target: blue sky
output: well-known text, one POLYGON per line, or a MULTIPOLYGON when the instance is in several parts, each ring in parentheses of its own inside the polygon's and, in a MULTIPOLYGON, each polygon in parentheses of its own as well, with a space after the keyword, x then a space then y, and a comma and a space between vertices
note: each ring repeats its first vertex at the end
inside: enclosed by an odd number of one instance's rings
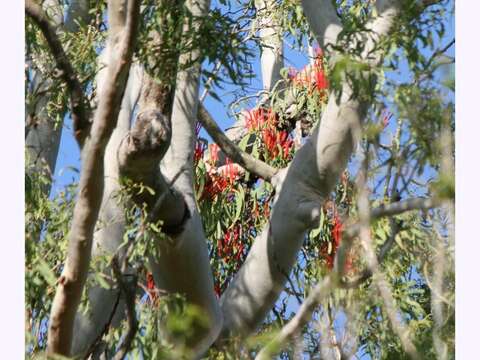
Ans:
MULTIPOLYGON (((80 153, 72 132, 71 121, 66 116, 54 178, 54 184, 52 190, 52 194, 62 190, 65 185, 78 180, 78 171, 73 169, 80 169, 80 153)), ((221 103, 209 96, 205 100, 204 104, 222 129, 229 127, 233 121, 228 112, 228 104, 235 98, 232 94, 236 87, 226 84, 224 90, 215 90, 222 100, 221 103)), ((289 66, 300 69, 308 63, 308 56, 293 50, 288 46, 285 46, 285 66, 289 66)), ((258 92, 262 87, 259 56, 257 55, 251 65, 256 77, 251 80, 249 87, 252 93, 258 92)), ((408 69, 406 63, 402 61, 398 72, 387 74, 392 78, 399 81, 406 81, 408 78, 408 69)), ((455 23, 453 18, 446 26, 446 35, 442 43, 436 42, 439 48, 445 46, 454 36, 455 23)), ((288 305, 288 311, 295 312, 298 308, 298 302, 292 298, 288 305)), ((335 326, 342 329, 345 317, 340 314, 339 318, 336 321, 335 326)), ((446 53, 454 57, 455 45, 446 53)), ((205 138, 210 139, 203 129, 200 135, 205 138)), ((431 51, 426 51, 426 55, 430 55, 431 51)), ((361 359, 369 359, 369 357, 365 356, 361 359)), ((204 91, 202 86, 200 94, 204 91)), ((255 106, 252 102, 250 107, 255 106)), ((205 66, 212 66, 206 63, 205 66)), ((454 96, 452 93, 447 96, 454 96)), ((449 7, 453 4, 450 2, 449 7)), ((428 171, 425 176, 429 175, 428 171)))
MULTIPOLYGON (((73 136, 71 122, 70 118, 66 115, 57 162, 54 178, 54 192, 62 188, 67 184, 78 179, 78 172, 74 170, 80 168, 80 155, 78 146, 73 136)), ((229 127, 234 122, 228 111, 228 106, 234 99, 233 92, 239 88, 225 83, 224 90, 215 89, 222 100, 222 104, 210 96, 206 97, 204 104, 222 129, 229 127)), ((285 59, 285 66, 292 67, 300 69, 308 63, 308 58, 307 54, 292 50, 290 46, 285 45, 284 49, 285 59)), ((251 64, 253 72, 256 76, 251 80, 248 88, 252 94, 262 89, 261 75, 259 53, 251 64)), ((400 63, 399 71, 387 73, 387 76, 399 81, 407 81, 408 69, 406 62, 404 61, 400 63)), ((436 42, 439 46, 445 46, 454 36, 455 20, 451 19, 446 25, 446 35, 440 44, 436 38, 436 42)), ((454 57, 455 45, 446 53, 454 57)), ((210 138, 202 128, 201 136, 210 140, 210 138)), ((425 54, 430 55, 432 51, 426 50, 425 54)), ((212 67, 212 65, 205 62, 204 66, 212 67)), ((216 0, 213 6, 220 6, 216 0)), ((200 90, 201 95, 203 92, 203 85, 200 90)), ((252 108, 254 104, 251 100, 250 104, 252 108)), ((287 39, 286 43, 292 42, 287 39)))

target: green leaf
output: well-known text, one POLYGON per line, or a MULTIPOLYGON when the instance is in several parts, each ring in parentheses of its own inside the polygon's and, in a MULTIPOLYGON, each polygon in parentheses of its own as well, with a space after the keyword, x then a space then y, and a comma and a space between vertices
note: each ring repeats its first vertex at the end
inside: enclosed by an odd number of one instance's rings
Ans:
POLYGON ((235 200, 235 213, 234 218, 232 222, 232 225, 236 223, 240 218, 242 211, 244 203, 245 194, 242 186, 240 185, 239 185, 235 193, 236 193, 235 200))
POLYGON ((50 286, 54 286, 56 282, 56 277, 54 271, 52 270, 47 262, 40 258, 39 257, 38 262, 37 269, 38 271, 44 279, 50 286))

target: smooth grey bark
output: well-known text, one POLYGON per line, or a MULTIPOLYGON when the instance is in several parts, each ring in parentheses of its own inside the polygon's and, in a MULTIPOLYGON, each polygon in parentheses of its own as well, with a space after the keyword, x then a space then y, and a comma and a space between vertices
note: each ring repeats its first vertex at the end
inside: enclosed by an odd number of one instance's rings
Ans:
POLYGON ((259 18, 257 19, 259 28, 259 34, 261 46, 261 57, 260 55, 261 64, 262 80, 264 89, 270 91, 281 78, 280 71, 283 66, 283 37, 279 16, 275 11, 276 2, 272 0, 256 0, 255 3, 259 18))
MULTIPOLYGON (((319 124, 305 144, 299 150, 288 168, 277 175, 273 182, 276 189, 276 194, 269 223, 254 242, 245 262, 221 298, 221 304, 224 317, 223 335, 233 333, 245 336, 256 329, 270 310, 284 287, 286 277, 290 272, 307 231, 318 224, 321 205, 332 189, 346 165, 358 137, 358 131, 369 104, 352 99, 350 87, 345 82, 341 98, 338 102, 334 94, 330 94, 328 103, 319 124)), ((332 5, 328 0, 322 1, 323 8, 315 0, 303 0, 304 11, 320 46, 336 41, 336 37, 341 30, 332 5)), ((398 3, 385 1, 380 16, 371 22, 372 33, 366 34, 363 39, 372 50, 375 40, 388 32, 399 9, 398 3)), ((381 61, 381 55, 366 52, 374 65, 381 61)))
MULTIPOLYGON (((181 233, 169 234, 170 239, 169 244, 159 243, 160 255, 158 259, 150 258, 151 267, 158 287, 165 290, 185 295, 188 302, 198 306, 205 312, 211 324, 207 333, 198 333, 193 343, 188 344, 196 354, 201 354, 207 349, 217 336, 221 327, 221 313, 213 288, 213 283, 203 229, 196 205, 193 189, 193 148, 195 139, 194 120, 198 109, 199 64, 190 69, 179 73, 177 79, 177 86, 172 115, 172 143, 164 158, 161 174, 157 172, 158 178, 154 185, 157 196, 167 195, 165 202, 170 208, 169 213, 162 211, 159 218, 169 223, 168 216, 175 212, 173 208, 184 209, 187 205, 189 216, 181 226, 181 233), (168 183, 174 180, 174 192, 169 192, 168 183), (172 193, 182 195, 173 197, 172 193)), ((91 290, 89 295, 92 312, 87 317, 77 313, 74 349, 76 354, 83 353, 101 333, 109 319, 118 294, 116 290, 108 291, 97 287, 91 290)), ((114 253, 121 242, 124 226, 121 205, 116 203, 113 197, 109 197, 101 211, 118 213, 112 225, 96 234, 95 243, 104 248, 100 253, 114 253)), ((106 153, 106 164, 108 154, 113 154, 118 157, 110 163, 112 178, 112 187, 118 186, 118 172, 128 176, 129 169, 136 166, 135 162, 127 164, 129 153, 127 143, 114 143, 114 133, 106 153), (123 167, 119 169, 118 159, 123 167)), ((208 2, 194 4, 189 3, 193 13, 197 15, 204 13, 208 10, 208 2)), ((122 131, 115 129, 121 139, 128 141, 128 127, 122 131)), ((147 101, 141 107, 140 111, 151 111, 153 104, 147 101)), ((195 57, 199 55, 186 53, 180 61, 187 61, 189 56, 195 57)), ((142 175, 143 167, 140 172, 140 180, 147 180, 149 174, 142 175)), ((138 98, 140 90, 136 87, 133 95, 138 98)), ((124 122, 119 119, 119 125, 124 122)))
MULTIPOLYGON (((214 292, 212 275, 209 262, 206 239, 194 195, 193 149, 196 140, 195 125, 198 109, 200 64, 198 60, 192 67, 178 73, 172 115, 172 139, 171 144, 161 164, 161 170, 169 182, 176 177, 174 188, 181 193, 187 205, 190 216, 187 220, 181 233, 170 236, 174 245, 170 245, 165 242, 157 244, 160 250, 157 258, 150 257, 150 263, 156 284, 161 288, 173 293, 183 294, 188 302, 197 306, 206 314, 209 324, 207 333, 197 333, 193 344, 186 344, 192 347, 195 354, 199 355, 206 351, 216 338, 222 326, 222 318, 220 308, 214 292)), ((187 6, 195 16, 200 16, 206 14, 210 4, 209 0, 202 0, 197 2, 187 1, 187 6)), ((183 54, 180 58, 180 63, 184 63, 190 59, 196 59, 199 55, 198 50, 188 54, 183 54)))
POLYGON ((322 49, 327 49, 329 45, 336 44, 338 36, 342 28, 335 9, 330 0, 303 0, 301 1, 304 12, 315 38, 322 49))
MULTIPOLYGON (((27 173, 46 170, 46 175, 52 177, 54 173, 63 126, 63 113, 60 117, 58 123, 48 115, 46 105, 50 99, 50 95, 48 90, 52 84, 51 79, 44 77, 40 70, 32 70, 32 81, 30 94, 41 93, 34 101, 32 108, 27 110, 28 117, 26 127, 27 135, 25 141, 28 162, 27 173)), ((65 23, 63 25, 63 10, 57 0, 46 0, 42 5, 47 14, 51 17, 52 25, 58 29, 58 32, 63 31, 74 32, 78 30, 77 21, 87 21, 88 17, 88 0, 73 0, 67 10, 65 23)), ((47 193, 51 190, 49 185, 43 190, 47 193)))
MULTIPOLYGON (((132 65, 129 76, 118 119, 117 125, 107 145, 104 160, 104 166, 105 172, 104 177, 105 185, 102 204, 97 223, 97 229, 94 235, 92 251, 92 257, 110 256, 116 253, 123 241, 123 235, 125 231, 124 205, 119 201, 118 194, 121 188, 119 181, 119 172, 117 158, 117 148, 130 129, 131 118, 140 93, 143 76, 143 69, 138 65, 132 65)), ((110 318, 119 294, 118 288, 105 289, 97 285, 91 287, 88 292, 89 311, 86 315, 81 312, 77 312, 74 328, 74 338, 71 353, 75 355, 84 353, 102 333, 110 318)), ((106 66, 97 74, 97 85, 100 91, 106 80, 106 66)), ((113 325, 117 324, 123 315, 123 300, 121 300, 114 314, 113 325)), ((100 61, 102 65, 107 65, 109 49, 105 49, 100 61)), ((121 259, 124 254, 123 250, 120 254, 121 259)), ((109 271, 109 266, 104 271, 109 271)))
POLYGON ((360 104, 354 101, 348 101, 347 93, 344 93, 341 106, 337 105, 335 99, 332 95, 318 127, 314 131, 312 135, 297 153, 289 167, 281 172, 273 182, 276 188, 276 194, 269 223, 253 244, 244 264, 220 300, 225 320, 224 331, 246 335, 255 329, 263 320, 283 289, 286 279, 295 261, 307 231, 318 224, 322 203, 329 194, 346 164, 354 145, 353 130, 360 123, 361 117, 360 104))
MULTIPOLYGON (((99 95, 99 105, 95 112, 94 120, 88 140, 82 148, 82 167, 79 185, 79 191, 74 209, 72 222, 68 237, 68 249, 64 267, 60 276, 52 306, 48 329, 47 350, 48 355, 58 354, 69 356, 71 352, 74 322, 88 273, 91 256, 94 231, 102 201, 104 186, 104 167, 103 160, 107 144, 116 126, 124 92, 127 83, 133 52, 133 48, 136 38, 140 4, 140 0, 132 0, 124 3, 125 13, 124 25, 115 32, 109 31, 108 43, 111 47, 110 60, 107 70, 107 80, 99 95)), ((122 18, 122 14, 113 12, 112 5, 119 5, 118 1, 109 1, 109 19, 122 18)))

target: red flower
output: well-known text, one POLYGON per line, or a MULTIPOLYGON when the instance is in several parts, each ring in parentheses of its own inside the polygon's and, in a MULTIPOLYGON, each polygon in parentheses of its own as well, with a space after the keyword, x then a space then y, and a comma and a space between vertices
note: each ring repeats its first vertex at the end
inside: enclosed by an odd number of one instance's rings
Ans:
POLYGON ((237 262, 243 250, 243 245, 240 239, 240 235, 241 227, 237 224, 232 229, 227 231, 222 238, 217 241, 217 254, 225 260, 229 260, 234 254, 235 249, 235 258, 237 262))
MULTIPOLYGON (((322 242, 320 249, 320 253, 321 257, 325 260, 327 269, 332 270, 334 266, 335 257, 342 238, 343 225, 340 218, 337 213, 336 209, 335 209, 333 204, 326 203, 326 208, 333 207, 333 213, 331 233, 331 238, 330 242, 322 242), (330 252, 328 251, 330 247, 330 252)), ((352 261, 347 258, 346 263, 346 269, 350 269, 352 265, 352 261)))
POLYGON ((218 194, 223 192, 229 185, 228 179, 218 174, 212 173, 207 175, 206 183, 201 196, 201 199, 212 199, 218 194))
POLYGON ((280 143, 280 145, 282 149, 282 154, 284 159, 288 158, 289 154, 293 144, 293 140, 288 138, 288 135, 286 131, 282 131, 280 143))
POLYGON ((270 206, 268 202, 265 202, 263 206, 264 214, 265 217, 268 218, 269 218, 270 214, 270 206))
POLYGON ((246 125, 247 129, 251 131, 255 131, 259 129, 264 126, 265 120, 265 112, 263 108, 259 108, 257 109, 253 109, 249 111, 247 111, 246 118, 246 125))
POLYGON ((314 71, 314 73, 315 85, 318 90, 323 90, 328 88, 328 81, 322 68, 320 67, 316 67, 314 71))
POLYGON ((335 251, 339 246, 341 241, 342 232, 342 229, 343 225, 338 215, 338 214, 335 213, 333 220, 332 238, 333 238, 335 247, 335 251))
POLYGON ((227 157, 226 164, 226 178, 229 185, 233 185, 236 180, 238 176, 238 168, 232 163, 231 159, 228 159, 227 157))
POLYGON ((263 130, 262 135, 263 141, 268 154, 272 159, 279 155, 281 148, 282 152, 282 156, 285 160, 289 156, 290 150, 293 144, 293 140, 288 138, 288 134, 285 130, 279 131, 273 128, 268 128, 263 130))
POLYGON ((238 262, 240 259, 243 253, 244 245, 244 244, 240 242, 241 243, 238 243, 237 249, 236 247, 237 252, 235 256, 235 260, 238 262))
POLYGON ((148 293, 150 300, 152 303, 156 301, 158 297, 158 295, 156 291, 156 287, 154 281, 154 279, 152 273, 148 272, 147 273, 146 277, 147 281, 147 287, 148 293))
MULTIPOLYGON (((205 183, 202 194, 200 196, 200 200, 207 199, 213 199, 217 194, 226 192, 224 190, 230 189, 235 183, 239 176, 239 171, 237 165, 233 163, 228 157, 225 166, 220 168, 220 171, 212 167, 207 171, 205 183)), ((219 158, 216 154, 218 154, 218 146, 212 146, 210 150, 210 159, 208 160, 209 164, 219 158)))
POLYGON ((310 67, 308 66, 296 74, 296 76, 292 79, 294 84, 295 85, 301 87, 307 87, 310 85, 311 81, 310 67))
POLYGON ((270 154, 271 154, 273 158, 276 154, 275 153, 277 149, 276 148, 276 133, 274 129, 269 128, 263 130, 262 135, 263 141, 268 152, 270 154))
POLYGON ((320 91, 328 88, 329 84, 324 71, 323 54, 322 49, 318 48, 314 51, 316 52, 316 57, 314 62, 314 66, 312 70, 314 74, 314 78, 315 84, 316 89, 320 91))
POLYGON ((294 75, 291 71, 292 77, 290 77, 290 71, 289 73, 289 77, 293 81, 294 85, 308 88, 310 94, 314 89, 324 92, 323 90, 327 89, 329 85, 328 80, 325 74, 324 70, 323 57, 323 51, 318 47, 315 51, 315 59, 312 65, 308 65, 303 69, 299 72, 294 75))
POLYGON ((217 254, 221 257, 223 258, 224 257, 226 253, 225 248, 228 244, 230 241, 230 233, 228 232, 226 233, 225 233, 223 238, 218 239, 217 244, 217 254))
POLYGON ((251 131, 255 131, 260 129, 268 125, 275 126, 277 121, 277 115, 270 109, 265 109, 262 107, 246 111, 245 119, 246 123, 246 128, 251 131))
POLYGON ((256 110, 254 110, 248 111, 247 109, 245 116, 246 128, 251 131, 253 131, 257 129, 258 127, 258 121, 257 114, 256 110))
POLYGON ((204 144, 204 143, 197 141, 195 145, 194 154, 194 163, 197 164, 200 159, 203 158, 204 153, 206 149, 206 147, 204 144))

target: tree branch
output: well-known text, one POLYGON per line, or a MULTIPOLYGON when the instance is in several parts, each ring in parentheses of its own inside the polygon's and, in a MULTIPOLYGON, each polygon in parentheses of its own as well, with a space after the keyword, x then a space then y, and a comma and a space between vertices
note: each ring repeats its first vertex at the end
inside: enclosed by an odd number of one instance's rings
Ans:
MULTIPOLYGON (((197 49, 180 55, 179 65, 192 64, 188 69, 182 69, 177 75, 175 94, 172 115, 172 141, 161 163, 161 171, 169 182, 178 175, 175 185, 175 190, 181 194, 188 209, 189 216, 180 233, 171 235, 172 242, 157 242, 158 253, 149 257, 151 268, 156 284, 170 293, 184 293, 187 302, 200 308, 208 320, 208 327, 191 329, 194 334, 188 341, 187 345, 197 357, 207 350, 216 338, 222 327, 222 317, 220 308, 214 291, 212 274, 208 254, 207 244, 200 216, 197 208, 194 190, 194 178, 193 155, 196 138, 195 127, 195 122, 198 117, 199 87, 199 80, 201 63, 200 53, 197 49)), ((210 4, 209 0, 187 0, 186 5, 189 11, 194 15, 194 19, 200 19, 207 14, 210 4)), ((201 24, 197 21, 190 22, 184 21, 184 32, 195 31, 201 24)))
MULTIPOLYGON (((92 253, 92 258, 108 257, 118 253, 118 257, 125 257, 126 250, 122 245, 126 222, 124 206, 119 200, 121 189, 117 157, 117 151, 121 142, 125 137, 130 129, 131 117, 137 102, 143 78, 143 69, 137 64, 132 64, 130 69, 127 83, 120 109, 116 126, 106 147, 104 159, 105 168, 104 173, 105 184, 101 208, 99 214, 93 240, 92 253)), ((119 292, 118 288, 105 289, 97 284, 87 289, 89 308, 88 314, 78 311, 76 317, 74 327, 74 338, 72 346, 72 356, 81 356, 96 339, 101 337, 102 331, 111 321, 113 326, 117 325, 124 313, 123 308, 125 304, 121 301, 116 310, 110 310, 115 308, 119 292), (108 318, 111 313, 113 318, 108 318)), ((110 43, 101 53, 100 69, 96 77, 97 89, 102 89, 109 80, 107 76, 110 60, 110 43)), ((104 273, 111 270, 109 265, 104 271, 104 273)), ((102 92, 97 90, 97 102, 99 96, 102 92)))
MULTIPOLYGON (((345 82, 339 99, 330 94, 328 103, 317 126, 308 140, 298 151, 287 169, 281 171, 273 178, 276 194, 269 223, 256 238, 244 263, 224 293, 221 299, 222 310, 225 318, 222 337, 231 332, 244 336, 255 330, 273 305, 284 287, 286 278, 296 260, 297 254, 302 245, 306 231, 318 225, 322 204, 329 195, 345 167, 354 147, 361 135, 361 125, 370 105, 367 101, 354 98, 349 84, 345 82)), ((317 2, 312 0, 303 0, 304 11, 320 45, 326 40, 335 42, 340 29, 330 1, 326 0, 321 2, 325 7, 319 7, 317 2)), ((383 34, 391 29, 393 22, 393 11, 374 28, 383 34)), ((381 53, 376 53, 374 65, 378 65, 382 58, 381 53)), ((374 41, 370 34, 361 34, 368 41, 374 41)))
POLYGON ((123 275, 116 257, 112 258, 112 267, 115 277, 124 296, 126 304, 126 317, 127 319, 126 334, 122 343, 119 349, 113 358, 113 360, 123 360, 130 348, 138 328, 138 322, 136 317, 135 306, 136 286, 137 280, 135 276, 127 282, 123 278, 129 275, 123 275))
POLYGON ((271 181, 272 177, 276 174, 278 170, 265 163, 262 161, 255 158, 251 155, 241 150, 237 145, 230 141, 216 123, 204 106, 200 104, 198 114, 198 118, 202 125, 213 139, 227 156, 250 172, 268 181, 271 181))
POLYGON ((437 207, 441 205, 441 200, 437 198, 412 198, 388 204, 383 204, 371 210, 371 219, 377 219, 381 217, 397 215, 401 213, 410 211, 415 210, 427 210, 431 208, 437 207))
POLYGON ((124 178, 152 189, 154 193, 146 191, 139 193, 133 189, 132 194, 134 202, 141 207, 143 203, 147 205, 150 221, 163 221, 162 229, 165 234, 172 235, 181 232, 185 221, 189 218, 187 206, 181 194, 171 188, 167 183, 159 168, 159 164, 170 145, 171 137, 171 125, 169 119, 156 110, 148 110, 139 114, 134 126, 120 144, 117 154, 118 164, 120 173, 124 178), (161 198, 161 203, 157 200, 161 198))
POLYGON ((281 36, 281 28, 279 20, 275 13, 276 9, 276 2, 271 0, 255 0, 255 6, 257 10, 257 18, 259 29, 259 34, 261 42, 261 67, 263 87, 265 90, 270 91, 281 78, 280 71, 283 66, 283 40, 281 36))
POLYGON ((84 97, 83 91, 74 69, 69 60, 57 35, 55 29, 50 23, 47 16, 41 7, 32 0, 25 0, 25 8, 26 12, 38 26, 47 41, 51 52, 55 60, 57 68, 59 69, 59 74, 65 82, 69 91, 71 114, 76 138, 80 146, 82 147, 87 136, 91 125, 89 121, 90 113, 90 109, 88 104, 84 97))
MULTIPOLYGON (((337 273, 331 273, 316 285, 310 294, 302 304, 297 313, 281 330, 279 334, 262 349, 257 355, 255 359, 258 360, 270 359, 274 354, 279 352, 286 342, 291 340, 310 320, 314 310, 336 287, 344 289, 353 289, 358 287, 370 278, 373 274, 372 268, 368 268, 355 278, 350 280, 345 280, 337 275, 342 273, 343 269, 336 267, 337 273)), ((438 205, 438 201, 433 199, 411 199, 372 209, 371 218, 377 218, 382 216, 393 215, 406 211, 418 209, 427 209, 438 205)), ((380 249, 377 259, 378 264, 382 263, 391 248, 398 231, 395 225, 390 235, 380 249)), ((334 263, 344 263, 340 260, 341 248, 334 263)), ((353 235, 351 230, 347 230, 345 237, 350 239, 353 235)), ((349 242, 343 241, 342 247, 349 246, 349 242)), ((357 227, 355 234, 359 231, 357 227)))
POLYGON ((53 301, 48 332, 47 353, 69 356, 71 350, 73 327, 76 312, 81 298, 89 267, 94 229, 103 196, 104 180, 104 168, 103 159, 106 145, 115 127, 120 109, 120 105, 127 80, 133 52, 133 45, 136 36, 140 4, 140 0, 133 0, 128 2, 126 27, 119 33, 110 32, 109 37, 113 44, 112 62, 108 69, 108 82, 103 89, 95 116, 90 139, 82 151, 82 170, 80 180, 78 197, 75 204, 73 217, 69 235, 68 251, 64 268, 58 283, 57 291, 53 301))
POLYGON ((322 49, 326 49, 330 46, 336 44, 338 35, 343 30, 335 8, 330 0, 302 0, 302 7, 311 29, 319 45, 322 49))
POLYGON ((417 350, 410 337, 410 332, 408 326, 404 324, 398 315, 399 312, 395 304, 395 300, 391 290, 390 285, 385 276, 380 270, 379 263, 373 247, 370 225, 371 219, 371 214, 368 195, 367 178, 367 167, 368 155, 364 154, 365 159, 363 167, 360 172, 358 186, 359 190, 358 203, 358 208, 360 228, 359 238, 364 251, 365 257, 369 271, 373 274, 373 282, 377 289, 379 294, 383 300, 383 304, 393 330, 397 335, 404 350, 412 359, 418 359, 419 355, 417 350))
POLYGON ((294 338, 297 333, 308 323, 315 309, 331 292, 336 286, 336 277, 334 274, 330 274, 320 281, 314 288, 309 295, 304 301, 295 315, 281 330, 272 341, 271 341, 259 352, 255 358, 255 360, 265 360, 270 359, 285 346, 286 342, 294 338))

